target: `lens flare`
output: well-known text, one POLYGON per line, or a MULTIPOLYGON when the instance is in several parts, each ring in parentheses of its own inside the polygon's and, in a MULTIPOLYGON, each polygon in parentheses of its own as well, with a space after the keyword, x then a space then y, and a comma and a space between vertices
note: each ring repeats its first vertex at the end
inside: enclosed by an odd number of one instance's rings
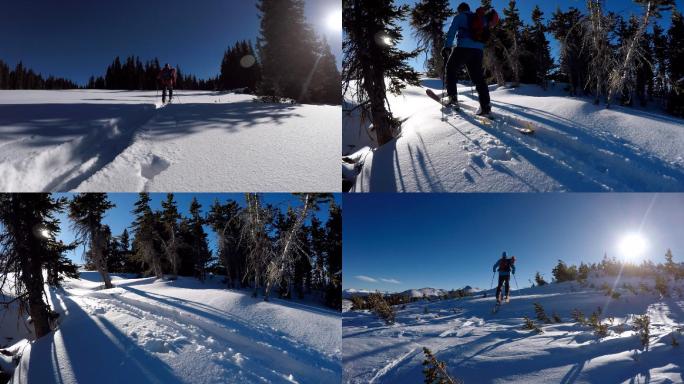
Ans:
POLYGON ((647 248, 648 244, 646 238, 642 235, 638 233, 632 233, 624 236, 619 242, 618 247, 620 254, 627 260, 633 260, 643 255, 647 248))
POLYGON ((342 16, 342 11, 341 9, 333 12, 329 15, 327 19, 326 24, 329 29, 333 31, 342 31, 343 25, 342 27, 342 22, 343 14, 342 16))

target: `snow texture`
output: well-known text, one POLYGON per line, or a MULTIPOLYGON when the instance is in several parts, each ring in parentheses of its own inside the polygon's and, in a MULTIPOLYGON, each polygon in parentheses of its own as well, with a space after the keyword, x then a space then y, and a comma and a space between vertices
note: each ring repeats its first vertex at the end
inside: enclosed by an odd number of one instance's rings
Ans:
MULTIPOLYGON (((443 88, 440 80, 425 79, 421 87, 409 86, 398 96, 388 95, 393 113, 404 122, 399 137, 364 156, 363 166, 351 190, 358 192, 534 192, 562 191, 581 192, 608 191, 684 191, 684 120, 647 109, 615 106, 610 109, 592 104, 590 99, 569 97, 558 86, 545 91, 536 86, 524 85, 514 89, 490 87, 494 112, 502 118, 492 122, 475 118, 470 114, 445 111, 447 120, 443 122, 439 104, 425 95, 425 89, 430 88, 439 94, 443 88), (528 122, 535 129, 535 135, 523 135, 514 128, 527 128, 528 122)), ((364 146, 373 146, 368 124, 361 124, 359 109, 346 113, 343 128, 343 156, 351 157, 364 146)), ((477 108, 477 95, 468 86, 459 85, 459 102, 470 110, 477 108)), ((346 110, 351 111, 351 104, 348 100, 346 110)))
POLYGON ((113 276, 114 289, 103 290, 97 272, 82 272, 82 280, 67 279, 64 290, 49 289, 48 294, 52 306, 61 314, 57 331, 26 346, 12 383, 57 383, 64 384, 89 383, 299 383, 339 382, 341 375, 341 322, 339 313, 318 306, 275 299, 269 302, 253 298, 246 292, 226 290, 217 278, 202 283, 195 279, 181 277, 173 281, 156 280, 152 278, 132 279, 113 276))
POLYGON ((335 155, 340 152, 341 108, 334 106, 272 104, 253 102, 254 96, 211 92, 181 92, 171 105, 161 106, 155 92, 106 91, 102 90, 74 90, 70 91, 0 91, 0 190, 11 192, 36 191, 128 192, 151 191, 232 191, 289 192, 340 191, 339 158, 335 155))
POLYGON ((662 297, 654 288, 653 279, 642 280, 648 292, 641 289, 639 278, 621 278, 613 290, 621 295, 617 299, 607 296, 602 286, 614 287, 615 277, 592 278, 583 286, 575 282, 555 284, 512 291, 510 303, 503 305, 496 314, 492 313, 495 301, 492 289, 464 299, 413 302, 402 309, 397 308, 396 324, 388 326, 369 311, 351 311, 349 301, 345 300, 343 315, 343 383, 418 383, 423 381, 423 347, 429 347, 439 361, 445 361, 449 374, 468 383, 679 383, 684 382, 684 356, 680 346, 672 346, 672 338, 684 343, 684 282, 670 280, 670 297, 662 297), (608 325, 608 337, 598 338, 591 327, 574 323, 570 314, 576 307, 587 317, 602 307, 601 322, 608 325), (644 351, 633 325, 634 316, 650 315, 650 348, 644 351), (540 303, 549 317, 555 312, 561 317, 561 323, 544 324, 536 320, 533 303, 540 303), (544 333, 523 329, 523 315, 533 319, 544 333))

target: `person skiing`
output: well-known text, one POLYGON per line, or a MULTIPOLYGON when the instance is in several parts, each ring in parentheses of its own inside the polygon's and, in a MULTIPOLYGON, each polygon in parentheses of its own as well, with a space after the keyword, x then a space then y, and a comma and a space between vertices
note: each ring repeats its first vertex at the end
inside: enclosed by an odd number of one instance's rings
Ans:
POLYGON ((476 13, 471 12, 468 4, 464 2, 457 7, 457 13, 452 22, 446 37, 446 41, 441 53, 446 63, 446 72, 447 104, 458 109, 457 88, 457 77, 460 70, 465 65, 471 79, 475 85, 478 92, 480 107, 476 115, 488 117, 491 112, 490 96, 488 87, 484 79, 483 62, 483 51, 490 27, 498 23, 498 16, 493 9, 485 13, 484 8, 478 9, 476 13))
POLYGON ((510 282, 510 275, 515 273, 515 256, 508 258, 506 252, 504 251, 501 258, 494 264, 493 268, 493 272, 497 272, 497 268, 499 273, 498 284, 496 292, 497 304, 500 304, 502 301, 501 292, 502 294, 502 285, 506 284, 505 285, 505 295, 503 299, 504 301, 508 302, 509 298, 510 282))
POLYGON ((166 102, 167 89, 169 93, 169 102, 171 102, 173 98, 173 89, 176 83, 177 73, 175 68, 171 68, 168 62, 161 70, 157 78, 163 88, 162 99, 162 103, 165 104, 166 102))

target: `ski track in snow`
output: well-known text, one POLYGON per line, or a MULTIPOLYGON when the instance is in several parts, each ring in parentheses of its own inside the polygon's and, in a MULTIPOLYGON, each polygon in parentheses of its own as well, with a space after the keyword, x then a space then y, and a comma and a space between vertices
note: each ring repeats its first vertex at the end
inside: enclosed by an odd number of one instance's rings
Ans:
MULTIPOLYGON (((684 298, 672 291, 675 297, 662 299, 655 292, 634 294, 622 287, 622 281, 638 286, 635 278, 623 278, 616 291, 622 293, 619 299, 611 299, 597 288, 580 287, 575 283, 554 284, 550 286, 512 291, 512 301, 502 306, 498 313, 492 315, 493 293, 487 298, 477 296, 461 300, 421 301, 406 305, 406 309, 397 311, 396 324, 387 326, 372 313, 346 310, 343 314, 343 383, 413 383, 422 381, 423 346, 430 348, 439 361, 445 361, 450 373, 466 382, 491 383, 515 382, 538 383, 556 382, 561 383, 633 383, 640 382, 667 383, 684 381, 684 358, 671 343, 672 336, 684 342, 684 298), (605 324, 613 316, 608 336, 600 340, 595 337, 591 328, 574 323, 570 318, 571 311, 578 307, 587 317, 600 306, 603 311, 601 318, 605 324), (542 304, 548 316, 556 311, 561 317, 562 323, 538 324, 545 333, 539 334, 522 329, 523 315, 535 319, 533 303, 542 304), (649 351, 643 351, 636 332, 632 330, 632 317, 647 313, 651 318, 649 351)), ((606 279, 596 283, 597 287, 604 281, 613 281, 606 279)))
POLYGON ((87 91, 0 91, 0 189, 7 191, 92 191, 127 192, 150 191, 242 191, 246 190, 273 191, 301 191, 340 190, 337 152, 340 145, 341 109, 334 106, 296 105, 281 105, 252 102, 253 96, 210 92, 184 92, 179 102, 168 105, 152 104, 154 92, 87 91))
POLYGON ((15 374, 16 383, 51 383, 70 384, 96 381, 102 383, 118 382, 191 383, 310 383, 339 381, 341 373, 340 340, 333 339, 340 326, 338 314, 325 309, 296 303, 290 308, 287 303, 280 304, 266 303, 242 293, 218 289, 208 289, 205 300, 196 301, 204 288, 187 279, 165 282, 148 279, 127 280, 115 278, 113 289, 105 290, 90 282, 68 280, 63 290, 50 289, 50 303, 60 314, 60 325, 55 332, 29 347, 15 374), (313 340, 318 333, 330 333, 330 338, 321 337, 313 340), (113 371, 107 376, 99 377, 99 371, 113 371), (214 305, 224 303, 226 311, 214 305), (301 339, 300 331, 311 339, 301 339), (279 319, 274 317, 284 313, 286 317, 279 319), (331 328, 315 329, 319 325, 331 328), (279 329, 282 321, 289 322, 279 329), (248 313, 256 314, 252 319, 248 313))
MULTIPOLYGON (((364 161, 352 190, 362 192, 389 192, 394 191, 417 192, 465 192, 504 191, 509 192, 576 191, 592 192, 605 191, 684 191, 684 133, 681 129, 684 120, 635 108, 614 107, 610 109, 594 105, 583 99, 565 96, 558 90, 542 91, 534 86, 522 86, 517 89, 499 89, 490 86, 494 111, 498 118, 491 122, 474 117, 471 113, 456 113, 443 109, 426 95, 423 87, 409 86, 398 97, 390 96, 390 103, 397 117, 405 119, 400 136, 386 145, 371 151, 359 149, 370 144, 368 137, 369 124, 360 124, 357 115, 347 116, 343 136, 344 155, 364 161), (523 135, 513 127, 526 128, 529 123, 535 130, 535 135, 523 135)), ((478 99, 466 86, 459 86, 459 101, 466 110, 475 111, 478 99)), ((439 93, 440 81, 425 79, 422 85, 439 93)), ((346 179, 354 171, 348 166, 346 179)))

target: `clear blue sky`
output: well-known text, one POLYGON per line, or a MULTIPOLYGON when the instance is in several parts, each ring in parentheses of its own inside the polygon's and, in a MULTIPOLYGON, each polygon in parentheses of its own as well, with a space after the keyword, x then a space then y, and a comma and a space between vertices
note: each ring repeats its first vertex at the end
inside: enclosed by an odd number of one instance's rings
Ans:
MULTIPOLYGON (((586 9, 586 0, 518 0, 517 4, 522 20, 526 23, 531 23, 531 15, 535 5, 539 5, 544 15, 545 21, 549 21, 554 11, 558 8, 562 10, 566 10, 571 7, 578 8, 584 12, 586 9)), ((608 11, 612 11, 621 15, 627 19, 632 14, 642 15, 642 8, 631 0, 605 0, 605 4, 608 11)), ((408 20, 401 24, 404 29, 404 40, 400 43, 399 47, 404 50, 408 51, 416 49, 417 44, 410 26, 408 20)), ((492 5, 503 19, 503 9, 508 7, 509 0, 493 0, 492 5)), ((424 71, 425 54, 412 61, 412 65, 419 71, 424 71)), ((546 34, 550 41, 553 56, 557 58, 559 52, 558 43, 550 34, 546 34)), ((663 15, 662 25, 669 26, 671 13, 666 11, 663 15)), ((474 11, 480 5, 480 0, 470 0, 466 1, 474 11)), ((397 4, 408 4, 412 6, 418 1, 414 0, 397 0, 397 4)), ((451 6, 454 10, 463 0, 450 0, 451 6)), ((452 21, 450 19, 444 29, 446 30, 452 21)), ((682 4, 677 4, 678 9, 682 10, 682 4)))
MULTIPOLYGON (((117 206, 106 213, 103 223, 110 226, 113 236, 119 236, 126 227, 132 235, 130 227, 133 220, 132 211, 139 195, 134 193, 109 193, 108 198, 117 206)), ((204 193, 197 194, 191 193, 174 194, 180 213, 185 216, 189 216, 189 206, 194 196, 202 206, 202 214, 206 215, 214 201, 218 199, 221 203, 230 200, 234 200, 244 207, 244 194, 226 194, 204 193)), ((298 198, 291 194, 272 193, 262 195, 264 202, 285 210, 290 205, 294 207, 300 206, 298 198)), ((74 234, 66 211, 58 216, 61 222, 61 232, 57 238, 67 243, 74 241, 74 234)), ((167 193, 152 193, 150 204, 153 210, 160 210, 162 201, 166 199, 167 193)), ((71 259, 80 264, 82 263, 83 246, 81 246, 68 255, 71 259)), ((209 227, 205 226, 211 249, 215 250, 216 237, 209 227)), ((322 205, 321 210, 315 213, 324 223, 328 217, 328 205, 322 205)), ((335 198, 336 204, 341 205, 341 199, 338 193, 335 198)), ((70 198, 74 195, 70 194, 55 194, 56 197, 64 196, 70 198)))
POLYGON ((618 245, 626 234, 640 231, 648 243, 644 256, 655 262, 662 262, 667 248, 672 248, 675 261, 684 262, 684 194, 610 194, 390 194, 344 195, 343 287, 387 291, 401 291, 406 289, 428 287, 449 289, 470 286, 489 289, 492 276, 492 267, 503 251, 516 256, 517 281, 520 286, 528 286, 536 271, 540 271, 550 282, 552 269, 559 258, 571 264, 599 262, 606 251, 609 256, 621 257, 618 245), (369 283, 367 276, 378 281, 369 283))
MULTIPOLYGON (((106 1, 74 0, 15 0, 2 2, 0 17, 0 59, 13 66, 20 60, 38 72, 69 78, 83 85, 91 75, 102 75, 115 56, 139 55, 143 61, 157 57, 164 63, 179 64, 185 73, 192 73, 201 78, 217 75, 225 48, 239 40, 248 39, 255 43, 258 33, 259 23, 255 0, 128 0, 106 1)), ((328 27, 329 15, 341 9, 341 0, 308 0, 306 10, 308 19, 319 34, 326 36, 337 57, 341 60, 341 31, 328 27)))

